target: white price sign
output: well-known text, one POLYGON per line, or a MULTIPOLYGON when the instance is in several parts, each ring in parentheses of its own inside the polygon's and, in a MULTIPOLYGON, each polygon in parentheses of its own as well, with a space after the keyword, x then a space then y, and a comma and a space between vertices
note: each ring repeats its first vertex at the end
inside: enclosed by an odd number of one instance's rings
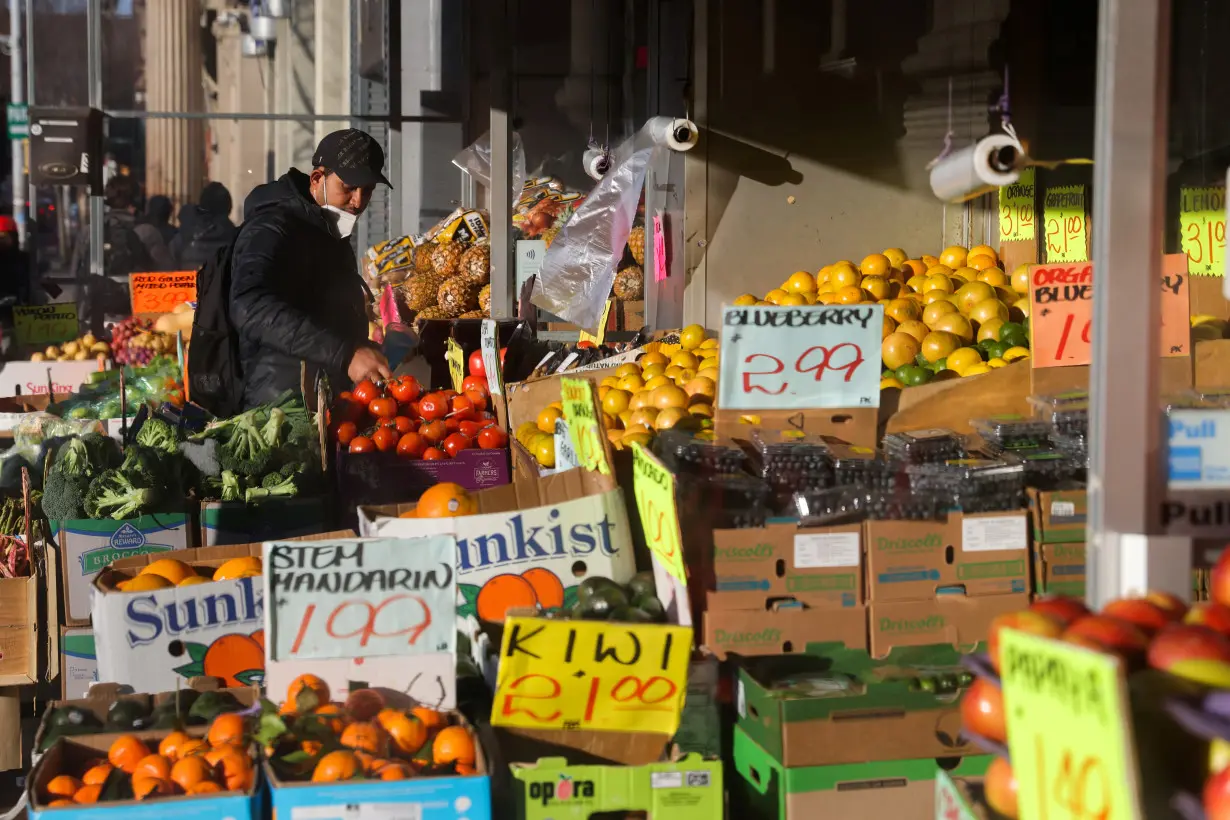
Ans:
POLYGON ((555 420, 554 436, 556 457, 555 462, 555 469, 561 471, 574 468, 579 464, 574 448, 570 430, 567 422, 562 417, 555 420))
POLYGON ((492 395, 503 396, 503 380, 499 356, 498 333, 497 323, 492 319, 483 319, 481 324, 480 339, 481 354, 483 359, 489 391, 492 395))
POLYGON ((879 305, 815 305, 792 307, 762 306, 724 307, 721 340, 722 347, 718 407, 732 410, 879 407, 880 355, 884 308, 879 305))

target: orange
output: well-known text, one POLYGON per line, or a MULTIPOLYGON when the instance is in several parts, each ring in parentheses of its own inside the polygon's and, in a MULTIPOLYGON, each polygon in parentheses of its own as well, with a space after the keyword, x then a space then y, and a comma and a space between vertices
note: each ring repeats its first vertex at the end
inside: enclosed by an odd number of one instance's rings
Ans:
POLYGON ((411 768, 405 764, 397 763, 391 763, 379 769, 376 773, 380 779, 385 781, 409 779, 415 774, 411 768))
POLYGON ((204 675, 222 678, 229 687, 244 686, 257 682, 264 669, 264 651, 262 646, 250 636, 239 634, 227 634, 216 639, 207 648, 203 661, 204 675))
POLYGON ((687 407, 688 394, 678 386, 672 385, 663 385, 652 392, 651 399, 652 405, 660 410, 670 407, 687 407))
POLYGON ((102 784, 94 784, 92 785, 83 785, 73 796, 73 802, 80 804, 93 804, 97 802, 101 792, 102 784))
POLYGON ((442 713, 425 706, 417 706, 410 710, 411 715, 415 717, 427 727, 429 734, 433 734, 437 731, 447 726, 447 717, 442 713))
POLYGON ((900 268, 907 260, 907 255, 903 249, 894 247, 885 249, 882 254, 894 268, 900 268))
POLYGON ((921 321, 913 320, 899 324, 896 332, 907 334, 913 337, 920 343, 925 336, 930 332, 930 328, 921 321))
MULTIPOLYGON (((816 289, 817 285, 815 278, 807 271, 798 271, 791 275, 783 284, 781 289, 790 294, 800 294, 806 291, 812 291, 816 289)), ((687 339, 681 334, 680 342, 685 349, 695 349, 704 338, 704 329, 700 328, 700 339, 687 339), (694 342, 689 345, 689 341, 694 342)))
POLYGON ((707 397, 711 402, 716 394, 716 384, 713 380, 706 377, 697 376, 685 384, 683 388, 686 394, 693 399, 698 396, 707 397))
POLYGON ((553 433, 555 428, 555 422, 563 416, 562 410, 552 407, 545 407, 538 415, 536 421, 536 425, 539 430, 544 433, 553 433))
POLYGON ((68 775, 59 775, 52 778, 46 787, 45 791, 46 795, 49 799, 59 797, 72 798, 75 793, 82 788, 83 784, 79 779, 68 775))
POLYGON ((263 567, 261 558, 253 556, 246 556, 229 559, 222 564, 214 571, 213 580, 217 581, 226 580, 232 580, 243 577, 248 577, 253 574, 258 575, 262 573, 263 567))
POLYGON ((416 510, 420 518, 437 518, 456 517, 472 515, 478 512, 477 505, 466 489, 455 483, 443 482, 432 486, 421 496, 416 506, 416 510))
POLYGON ((994 260, 998 260, 998 254, 991 246, 983 244, 973 246, 969 249, 968 254, 970 257, 982 255, 983 256, 988 256, 994 260))
POLYGON ((264 633, 263 628, 250 633, 249 637, 259 646, 264 650, 264 633))
POLYGON ((199 782, 212 779, 213 773, 213 767, 204 756, 198 755, 181 758, 170 770, 170 780, 186 791, 199 782))
POLYGON ((373 754, 383 754, 388 744, 388 738, 385 732, 376 724, 360 721, 352 723, 346 727, 340 737, 340 741, 343 746, 353 750, 363 751, 373 754))
POLYGON ((899 298, 890 300, 885 306, 885 315, 900 323, 918 319, 921 311, 919 305, 911 300, 899 298))
POLYGON ((480 620, 495 623, 503 623, 507 610, 519 608, 534 608, 538 602, 534 587, 529 581, 520 575, 508 574, 501 574, 488 579, 480 590, 476 600, 476 613, 480 620))
POLYGON ((968 313, 973 306, 987 299, 994 298, 995 293, 993 287, 983 282, 977 281, 971 281, 956 289, 957 305, 962 313, 968 313))
POLYGON ((473 739, 467 729, 461 726, 449 726, 439 731, 433 742, 432 752, 434 763, 439 764, 459 763, 471 766, 475 764, 476 753, 473 739))
POLYGON ((304 674, 295 678, 288 687, 286 703, 293 711, 300 711, 299 702, 301 695, 311 693, 312 698, 304 698, 302 712, 313 711, 321 705, 329 703, 331 698, 328 684, 322 679, 312 674, 304 674))
POLYGON ((219 748, 206 755, 206 759, 219 773, 218 778, 223 781, 228 790, 244 791, 251 787, 254 777, 254 767, 247 754, 233 748, 219 748))
POLYGON ((837 264, 830 270, 829 281, 834 287, 838 289, 849 286, 856 286, 860 283, 862 275, 851 263, 846 262, 837 264))
POLYGON ((941 300, 927 304, 922 313, 922 322, 929 327, 933 326, 941 317, 947 314, 958 312, 957 306, 951 302, 941 300))
POLYGON ((951 313, 938 318, 933 327, 933 331, 944 331, 958 336, 967 344, 973 342, 975 335, 974 329, 970 319, 959 313, 951 313))
POLYGON ((147 776, 162 779, 169 778, 173 762, 168 758, 160 754, 150 754, 141 759, 132 773, 134 777, 141 776, 147 776))
POLYGON ((137 775, 132 778, 132 789, 135 799, 142 800, 152 796, 165 796, 174 794, 174 786, 170 781, 154 777, 137 775))
POLYGON ((191 756, 202 755, 210 749, 206 741, 196 738, 191 738, 181 743, 178 748, 180 759, 182 760, 191 756))
POLYGON ((349 780, 359 776, 362 772, 359 760, 354 753, 347 751, 334 751, 322 757, 313 771, 312 782, 336 782, 349 780))
POLYGON ((47 807, 68 807, 77 805, 72 799, 58 798, 47 803, 47 807))
POLYGON ((108 760, 112 766, 119 768, 127 773, 132 774, 140 761, 150 753, 146 744, 136 737, 130 734, 124 734, 117 738, 110 746, 108 752, 108 760))
POLYGON ((173 583, 158 575, 139 575, 129 580, 119 582, 116 586, 120 590, 126 592, 145 592, 174 587, 173 583))
POLYGON ((995 288, 1009 288, 1011 285, 1011 280, 1003 271, 998 268, 992 267, 981 272, 978 277, 979 281, 984 282, 995 288))
POLYGON ((520 574, 533 588, 539 605, 545 609, 561 607, 564 601, 564 588, 559 578, 550 570, 540 567, 534 567, 520 574))
POLYGON ((190 788, 184 791, 189 794, 195 794, 218 793, 223 791, 222 786, 215 782, 206 780, 195 784, 190 788))
POLYGON ((983 254, 971 254, 966 261, 966 265, 979 271, 988 268, 996 266, 996 261, 993 257, 983 254))
POLYGON ((198 575, 193 575, 182 580, 175 586, 179 587, 183 587, 201 584, 210 583, 211 579, 198 575))
POLYGON ((163 558, 154 561, 141 569, 140 574, 144 575, 151 574, 161 576, 172 584, 178 584, 187 578, 196 576, 196 572, 191 566, 180 560, 171 558, 163 558))
POLYGON ((393 745, 397 751, 404 755, 411 756, 418 752, 428 740, 428 728, 416 718, 392 709, 384 709, 377 718, 380 725, 392 740, 393 745))
POLYGON ((891 289, 889 280, 879 276, 866 276, 861 285, 862 289, 869 293, 877 300, 888 299, 890 295, 891 289))
POLYGON ((453 765, 457 775, 465 776, 477 774, 477 770, 475 766, 457 763, 457 764, 453 765))
POLYGON ((892 268, 892 263, 885 254, 873 253, 865 257, 860 264, 859 269, 864 276, 882 276, 892 268))
POLYGON ((920 343, 915 337, 903 332, 895 332, 883 340, 881 349, 883 362, 888 369, 894 370, 904 365, 914 363, 917 355, 920 351, 920 343))
POLYGON ((921 347, 921 352, 928 363, 934 363, 947 356, 962 346, 962 339, 951 332, 939 331, 933 331, 924 338, 921 347))
POLYGON ((81 778, 84 785, 100 785, 104 784, 107 778, 115 767, 108 763, 98 763, 87 770, 81 778))
POLYGON ((225 713, 217 716, 211 724, 206 737, 209 744, 215 747, 225 744, 242 743, 246 733, 245 719, 237 713, 225 713))
POLYGON ((309 756, 314 757, 319 754, 323 747, 323 743, 319 741, 307 740, 303 740, 300 745, 302 751, 309 756))
POLYGON ((939 259, 940 263, 955 269, 964 265, 968 255, 968 251, 963 247, 954 245, 947 248, 941 253, 939 259))
POLYGON ((341 705, 334 703, 327 703, 318 707, 313 713, 319 722, 326 726, 335 734, 339 734, 343 731, 345 724, 345 720, 343 710, 341 705))
POLYGON ((613 389, 607 391, 601 402, 603 411, 614 416, 618 416, 622 412, 628 409, 631 398, 631 392, 618 389, 613 389))
POLYGON ((969 319, 981 325, 995 319, 1007 321, 1009 317, 1008 307, 997 299, 991 298, 975 304, 968 313, 969 319))

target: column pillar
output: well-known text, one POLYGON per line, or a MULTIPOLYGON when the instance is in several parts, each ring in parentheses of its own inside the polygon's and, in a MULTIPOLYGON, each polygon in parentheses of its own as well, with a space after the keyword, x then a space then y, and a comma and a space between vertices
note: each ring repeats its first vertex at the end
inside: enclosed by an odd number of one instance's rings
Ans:
MULTIPOLYGON (((147 3, 145 32, 147 111, 204 113, 200 18, 201 11, 199 0, 147 3)), ((176 212, 181 204, 196 201, 205 178, 205 122, 201 120, 179 119, 148 119, 146 123, 146 195, 163 194, 171 199, 176 212)))

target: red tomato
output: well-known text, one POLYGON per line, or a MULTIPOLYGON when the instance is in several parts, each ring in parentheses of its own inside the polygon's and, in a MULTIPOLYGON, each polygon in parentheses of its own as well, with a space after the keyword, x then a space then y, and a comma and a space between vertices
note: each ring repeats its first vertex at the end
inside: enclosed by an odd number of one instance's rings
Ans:
POLYGON ((480 422, 467 420, 459 422, 458 428, 459 432, 471 438, 474 438, 482 427, 480 422))
POLYGON ((421 404, 417 401, 412 401, 407 404, 407 415, 414 419, 421 419, 419 405, 421 404))
POLYGON ((420 401, 418 407, 419 414, 426 420, 433 420, 445 418, 449 411, 448 400, 439 393, 431 393, 423 397, 420 401))
POLYGON ((595 345, 592 341, 585 340, 577 342, 577 349, 587 349, 594 348, 595 345))
POLYGON ((353 398, 353 394, 349 391, 344 391, 339 394, 336 398, 348 401, 353 398))
POLYGON ((369 404, 374 400, 380 397, 382 393, 378 387, 370 380, 363 380, 357 384, 352 392, 355 400, 365 405, 369 404))
POLYGON ((342 445, 349 445, 356 436, 358 431, 355 423, 351 421, 344 421, 337 425, 334 430, 334 437, 337 442, 342 445))
POLYGON ((366 410, 365 406, 351 399, 345 399, 335 402, 331 415, 335 419, 339 421, 358 421, 364 414, 366 410))
POLYGON ((395 430, 400 434, 408 433, 414 431, 415 425, 411 419, 405 416, 399 415, 392 419, 395 430))
POLYGON ((471 448, 473 443, 471 439, 463 434, 458 432, 448 436, 443 443, 443 448, 450 456, 454 458, 463 450, 471 448))
POLYGON ((375 451, 376 447, 372 439, 366 436, 355 436, 351 441, 349 445, 349 453, 367 453, 375 451))
POLYGON ((460 419, 450 416, 443 420, 449 433, 459 432, 462 421, 460 419))
POLYGON ((435 447, 428 447, 423 454, 423 460, 447 460, 448 458, 447 454, 443 451, 435 447))
POLYGON ((485 365, 481 350, 476 350, 471 353, 469 357, 469 372, 471 376, 486 377, 485 365))
POLYGON ((427 445, 426 441, 419 435, 413 432, 409 432, 400 437, 396 449, 397 455, 408 458, 417 459, 423 455, 427 445))
POLYGON ((387 427, 381 427, 373 434, 372 439, 377 449, 382 452, 386 452, 394 449, 397 445, 399 436, 395 430, 387 427))
POLYGON ((368 409, 372 416, 381 419, 390 419, 396 416, 398 411, 397 402, 391 398, 378 398, 370 402, 368 409))
POLYGON ((477 438, 477 443, 480 448, 485 449, 496 449, 505 447, 508 442, 508 437, 503 430, 497 427, 486 427, 479 431, 477 438))
POLYGON ((486 409, 487 405, 486 391, 466 390, 464 394, 470 401, 476 411, 481 411, 486 409))
POLYGON ((451 410, 450 417, 460 421, 474 419, 476 412, 475 406, 471 399, 465 396, 454 396, 451 401, 451 410))
POLYGON ((439 395, 443 397, 446 401, 450 400, 454 397, 459 395, 458 391, 448 388, 440 391, 437 391, 439 395))
POLYGON ((421 388, 417 381, 408 376, 400 380, 389 383, 389 393, 401 404, 407 404, 418 399, 421 393, 421 388))
POLYGON ((463 392, 467 392, 471 390, 479 390, 486 394, 488 390, 488 386, 485 378, 474 375, 466 377, 463 381, 463 392))
POLYGON ((418 432, 421 437, 431 444, 437 444, 443 441, 450 432, 443 420, 436 420, 425 423, 418 432))

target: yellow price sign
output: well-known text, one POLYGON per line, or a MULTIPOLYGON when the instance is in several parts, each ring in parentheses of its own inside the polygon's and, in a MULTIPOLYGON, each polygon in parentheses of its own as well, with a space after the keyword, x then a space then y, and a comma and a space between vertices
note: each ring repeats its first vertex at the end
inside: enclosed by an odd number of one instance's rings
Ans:
POLYGON ((448 338, 446 346, 446 358, 454 391, 461 393, 465 375, 464 354, 462 349, 453 338, 448 338))
POLYGON ((79 333, 79 323, 77 306, 74 302, 36 306, 17 306, 13 307, 14 332, 18 346, 45 346, 75 339, 79 333))
POLYGON ((1124 673, 1118 658, 1085 648, 1008 629, 1000 633, 1000 666, 1011 759, 1017 781, 1021 817, 1068 818, 1075 820, 1124 820, 1140 818, 1134 747, 1124 673))
POLYGON ((612 474, 608 460, 604 437, 598 418, 598 412, 591 384, 587 379, 561 378, 561 396, 564 418, 568 425, 577 459, 582 468, 608 475, 612 474))
POLYGON ((678 727, 685 698, 693 629, 683 626, 605 621, 572 621, 512 616, 504 624, 497 682, 491 721, 493 725, 539 729, 593 730, 674 734, 678 727))
POLYGON ((608 299, 604 308, 597 330, 596 334, 591 334, 583 330, 579 332, 579 342, 590 342, 596 346, 600 346, 603 344, 611 310, 615 300, 613 299, 608 299))
POLYGON ((651 454, 637 442, 633 447, 633 475, 635 500, 648 548, 660 559, 669 573, 682 583, 686 584, 686 573, 683 558, 680 530, 675 495, 675 481, 673 475, 651 454))
POLYGON ((1000 234, 1000 242, 1015 241, 1027 241, 1035 239, 1035 169, 1031 167, 1022 170, 1016 183, 999 188, 1000 234))
POLYGON ((1181 187, 1180 216, 1180 233, 1183 251, 1187 256, 1187 269, 1189 274, 1203 276, 1222 276, 1225 272, 1226 218, 1225 203, 1225 188, 1221 186, 1208 187, 1181 187))
POLYGON ((1080 262, 1088 260, 1088 219, 1085 208, 1085 185, 1072 185, 1046 189, 1044 200, 1044 222, 1046 245, 1046 259, 1047 263, 1066 262, 1080 262))

